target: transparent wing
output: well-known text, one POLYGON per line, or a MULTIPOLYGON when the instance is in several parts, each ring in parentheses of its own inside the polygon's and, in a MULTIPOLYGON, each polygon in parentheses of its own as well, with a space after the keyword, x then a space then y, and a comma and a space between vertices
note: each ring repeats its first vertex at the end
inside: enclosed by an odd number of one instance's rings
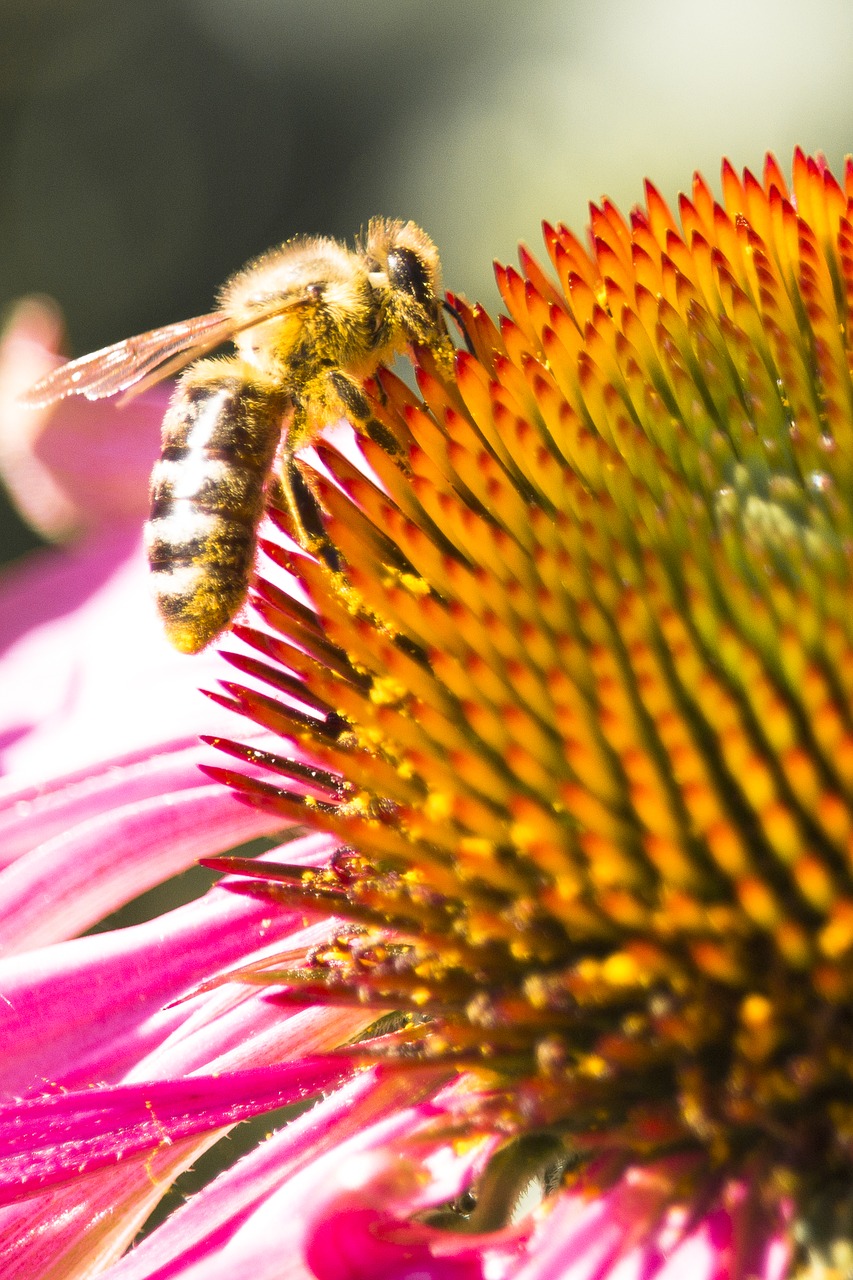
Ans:
POLYGON ((68 363, 54 370, 21 395, 21 402, 31 407, 43 407, 71 395, 82 395, 91 400, 101 399, 129 389, 156 371, 158 379, 188 363, 228 339, 234 331, 233 321, 221 313, 213 313, 153 330, 124 340, 68 363))
POLYGON ((71 395, 81 395, 91 400, 106 398, 122 392, 134 395, 174 373, 232 338, 238 333, 286 312, 313 305, 313 296, 301 294, 268 299, 249 314, 238 318, 221 311, 175 323, 124 340, 61 366, 47 375, 20 396, 20 402, 32 408, 44 407, 71 395))

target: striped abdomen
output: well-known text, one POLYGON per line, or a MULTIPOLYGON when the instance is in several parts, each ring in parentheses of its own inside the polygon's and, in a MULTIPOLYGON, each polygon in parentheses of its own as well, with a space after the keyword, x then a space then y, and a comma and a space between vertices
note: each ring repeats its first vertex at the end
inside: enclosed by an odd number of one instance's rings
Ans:
POLYGON ((205 361, 196 364, 183 376, 163 421, 162 454, 152 473, 150 518, 146 528, 147 547, 157 603, 169 639, 180 651, 191 653, 201 650, 230 623, 244 602, 255 559, 257 531, 265 506, 265 491, 288 405, 287 395, 240 362, 205 361))

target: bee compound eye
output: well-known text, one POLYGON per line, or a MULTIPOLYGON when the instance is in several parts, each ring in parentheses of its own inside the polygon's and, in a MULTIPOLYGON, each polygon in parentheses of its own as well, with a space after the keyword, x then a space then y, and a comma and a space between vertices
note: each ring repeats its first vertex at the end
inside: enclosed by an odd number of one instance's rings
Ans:
POLYGON ((389 281, 394 289, 408 294, 426 308, 433 300, 433 292, 427 271, 422 260, 413 250, 398 246, 389 252, 387 262, 387 273, 389 281))

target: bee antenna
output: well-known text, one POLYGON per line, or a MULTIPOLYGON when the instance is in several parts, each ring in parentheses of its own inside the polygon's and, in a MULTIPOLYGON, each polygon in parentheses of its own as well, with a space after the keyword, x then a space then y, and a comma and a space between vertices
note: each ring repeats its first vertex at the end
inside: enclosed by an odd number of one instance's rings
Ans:
POLYGON ((442 300, 441 304, 444 310, 453 317, 457 324, 463 337, 467 350, 473 356, 477 356, 464 320, 460 311, 445 297, 442 300))

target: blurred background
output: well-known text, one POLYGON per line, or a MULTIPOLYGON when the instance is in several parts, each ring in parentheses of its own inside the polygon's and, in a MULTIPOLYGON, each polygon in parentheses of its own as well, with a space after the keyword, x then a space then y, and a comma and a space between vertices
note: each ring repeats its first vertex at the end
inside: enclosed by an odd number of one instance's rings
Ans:
MULTIPOLYGON (((587 200, 608 193, 625 211, 642 196, 642 178, 648 174, 671 200, 699 167, 716 182, 721 154, 758 169, 768 148, 788 167, 793 145, 825 152, 834 166, 853 145, 853 5, 843 0, 494 0, 58 0, 2 0, 3 38, 0 48, 0 293, 4 307, 23 292, 44 291, 57 299, 67 318, 69 354, 79 354, 145 329, 209 310, 218 285, 250 256, 300 231, 350 237, 374 213, 415 218, 440 245, 448 286, 494 306, 491 258, 513 259, 518 239, 537 244, 541 217, 584 225, 587 200)), ((6 505, 0 516, 0 561, 18 556, 34 539, 6 505)))

